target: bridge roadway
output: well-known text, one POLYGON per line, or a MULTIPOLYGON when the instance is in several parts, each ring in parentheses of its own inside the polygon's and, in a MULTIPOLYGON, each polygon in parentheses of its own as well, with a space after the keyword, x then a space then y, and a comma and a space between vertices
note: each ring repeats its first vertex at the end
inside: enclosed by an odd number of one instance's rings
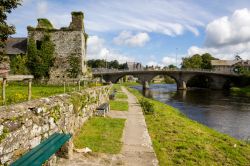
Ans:
POLYGON ((222 89, 231 83, 232 79, 232 78, 239 77, 242 75, 231 72, 225 72, 216 70, 196 69, 178 69, 156 70, 121 70, 101 69, 94 69, 93 76, 95 77, 99 77, 103 79, 107 82, 117 83, 119 79, 127 75, 131 75, 138 78, 139 82, 143 85, 143 88, 148 88, 149 82, 155 77, 159 75, 166 75, 172 78, 176 81, 178 91, 179 90, 183 90, 187 88, 187 82, 194 77, 199 76, 204 76, 201 78, 205 78, 208 79, 209 83, 209 88, 214 89, 222 89))

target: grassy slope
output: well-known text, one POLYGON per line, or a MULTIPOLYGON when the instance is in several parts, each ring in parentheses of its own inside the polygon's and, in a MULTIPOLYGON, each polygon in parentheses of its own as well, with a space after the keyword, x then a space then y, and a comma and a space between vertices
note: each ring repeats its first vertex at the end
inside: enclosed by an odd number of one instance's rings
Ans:
MULTIPOLYGON (((157 155, 159 161, 161 166, 170 165, 223 165, 250 165, 250 145, 245 142, 237 140, 229 136, 220 133, 203 125, 191 120, 174 108, 169 106, 165 104, 154 100, 148 99, 155 107, 155 115, 145 115, 147 125, 151 138, 153 142, 153 146, 157 155)), ((133 89, 128 89, 139 98, 142 97, 140 93, 133 89)))
POLYGON ((128 111, 128 102, 126 101, 117 101, 111 100, 110 103, 110 108, 111 110, 120 111, 128 111))
POLYGON ((241 88, 235 87, 231 88, 231 91, 234 93, 242 95, 250 96, 250 86, 241 88))
POLYGON ((80 149, 83 148, 88 147, 94 151, 94 152, 98 152, 115 154, 120 152, 122 145, 121 139, 123 131, 125 120, 123 119, 114 119, 98 117, 96 117, 87 121, 83 126, 80 131, 77 135, 73 140, 75 147, 80 149))
MULTIPOLYGON (((6 88, 6 98, 7 104, 16 103, 24 101, 26 101, 28 97, 28 85, 23 85, 13 84, 15 85, 9 84, 6 88)), ((32 99, 34 99, 44 97, 52 96, 52 95, 64 93, 64 87, 62 86, 43 86, 33 85, 32 88, 32 99)), ((66 92, 68 92, 78 88, 79 87, 70 86, 68 87, 66 87, 66 92)), ((2 104, 1 102, 0 104, 2 104)))
POLYGON ((118 92, 118 94, 117 92, 115 98, 118 99, 127 99, 128 98, 126 94, 122 92, 118 92))

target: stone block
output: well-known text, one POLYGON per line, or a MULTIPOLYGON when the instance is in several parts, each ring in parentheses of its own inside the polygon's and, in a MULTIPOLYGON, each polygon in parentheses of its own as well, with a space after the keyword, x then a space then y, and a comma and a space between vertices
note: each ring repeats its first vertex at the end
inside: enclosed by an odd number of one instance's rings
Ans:
POLYGON ((41 140, 41 136, 39 136, 34 138, 30 141, 30 145, 32 149, 33 148, 39 144, 40 144, 41 140))
POLYGON ((13 153, 7 153, 9 154, 5 154, 0 157, 0 163, 3 164, 4 164, 9 161, 12 160, 13 153))
POLYGON ((2 125, 0 125, 0 135, 4 134, 3 133, 4 126, 2 125))
POLYGON ((34 124, 31 131, 30 130, 30 134, 31 138, 38 136, 42 133, 42 127, 35 124, 34 124))
POLYGON ((43 133, 49 131, 49 126, 50 125, 46 124, 42 127, 42 131, 43 133))

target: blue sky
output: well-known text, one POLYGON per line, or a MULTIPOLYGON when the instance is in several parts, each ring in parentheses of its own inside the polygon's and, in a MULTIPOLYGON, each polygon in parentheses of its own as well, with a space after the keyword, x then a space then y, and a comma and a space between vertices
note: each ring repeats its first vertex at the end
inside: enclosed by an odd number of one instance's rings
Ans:
POLYGON ((15 25, 17 32, 14 36, 19 37, 27 36, 27 32, 26 27, 29 25, 36 26, 36 18, 48 18, 57 29, 63 26, 68 26, 71 20, 71 11, 83 11, 85 15, 85 28, 90 37, 88 41, 88 51, 87 55, 88 59, 98 58, 110 60, 116 59, 121 62, 130 61, 136 61, 141 62, 145 65, 159 65, 163 66, 176 63, 176 54, 177 56, 177 64, 180 64, 181 58, 187 56, 197 53, 203 53, 208 52, 221 59, 233 59, 234 55, 238 54, 245 59, 250 59, 250 4, 249 0, 215 0, 211 1, 203 0, 124 0, 122 1, 114 0, 23 0, 22 6, 13 11, 8 18, 8 22, 15 25))

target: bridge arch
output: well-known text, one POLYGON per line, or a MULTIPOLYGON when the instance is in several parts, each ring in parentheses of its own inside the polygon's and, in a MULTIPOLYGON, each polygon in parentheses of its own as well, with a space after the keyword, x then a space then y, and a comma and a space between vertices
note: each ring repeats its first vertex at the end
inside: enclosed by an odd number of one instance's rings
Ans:
POLYGON ((199 74, 197 74, 193 76, 188 79, 186 85, 187 83, 187 87, 193 87, 206 88, 210 88, 212 83, 213 81, 214 83, 214 79, 209 75, 199 74))

